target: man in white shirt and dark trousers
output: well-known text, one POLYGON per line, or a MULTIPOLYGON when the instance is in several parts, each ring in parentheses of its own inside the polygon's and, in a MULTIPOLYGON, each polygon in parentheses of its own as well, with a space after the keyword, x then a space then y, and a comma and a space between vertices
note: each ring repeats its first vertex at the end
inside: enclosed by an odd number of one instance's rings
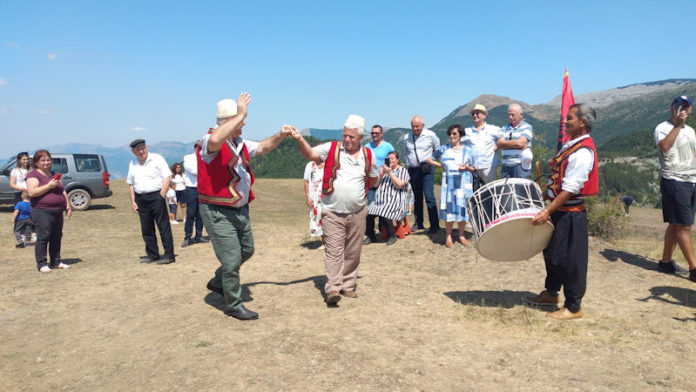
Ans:
POLYGON ((671 113, 670 120, 663 122, 656 127, 654 133, 661 169, 660 187, 662 199, 663 220, 668 224, 664 238, 663 256, 658 266, 658 271, 666 273, 674 273, 682 270, 672 259, 674 249, 678 244, 689 267, 689 278, 692 282, 696 282, 696 261, 691 240, 691 228, 694 222, 694 215, 696 211, 696 135, 693 128, 685 124, 687 117, 692 113, 693 101, 688 96, 681 96, 674 99, 670 107, 671 113))
POLYGON ((462 143, 471 145, 473 151, 478 173, 486 183, 496 180, 498 161, 496 153, 497 149, 496 143, 500 135, 500 128, 486 122, 487 112, 486 107, 481 104, 476 104, 470 112, 474 123, 474 126, 465 129, 465 136, 462 137, 462 143))
POLYGON ((186 187, 184 190, 184 199, 186 202, 186 219, 184 227, 185 237, 181 246, 185 247, 192 244, 208 242, 208 239, 202 238, 203 227, 203 223, 200 215, 197 186, 197 180, 198 164, 195 152, 201 142, 197 141, 194 145, 194 153, 189 154, 184 156, 183 162, 184 172, 184 182, 186 187), (193 228, 195 223, 196 235, 192 240, 193 228))
POLYGON ((175 256, 173 250, 173 241, 169 219, 169 215, 165 196, 169 186, 171 171, 163 157, 159 154, 149 153, 145 140, 137 139, 129 144, 136 159, 130 162, 127 178, 131 198, 132 208, 140 217, 142 236, 146 246, 146 256, 141 259, 141 263, 150 263, 155 261, 159 264, 167 264, 175 262, 175 256), (164 254, 160 257, 155 228, 156 223, 164 249, 164 254))
POLYGON ((428 234, 436 234, 439 229, 439 221, 437 201, 434 194, 434 171, 432 166, 427 163, 427 159, 431 157, 433 152, 440 147, 440 140, 433 131, 424 128, 422 116, 414 116, 411 121, 412 133, 407 133, 403 138, 404 152, 414 199, 414 209, 415 221, 411 231, 424 230, 423 199, 425 195, 430 224, 428 234))

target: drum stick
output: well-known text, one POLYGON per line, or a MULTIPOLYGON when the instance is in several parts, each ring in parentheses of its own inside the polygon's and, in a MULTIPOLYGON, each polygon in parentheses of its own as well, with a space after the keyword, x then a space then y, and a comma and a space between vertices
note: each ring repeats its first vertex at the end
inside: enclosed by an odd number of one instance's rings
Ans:
POLYGON ((537 182, 540 188, 543 190, 541 179, 541 168, 540 170, 541 163, 540 161, 536 161, 536 168, 537 178, 537 182))

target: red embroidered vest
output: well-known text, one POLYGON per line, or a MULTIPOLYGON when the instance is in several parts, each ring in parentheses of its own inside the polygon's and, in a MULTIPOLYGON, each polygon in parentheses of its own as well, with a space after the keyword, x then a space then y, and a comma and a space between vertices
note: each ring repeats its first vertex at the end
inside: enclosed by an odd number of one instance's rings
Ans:
POLYGON ((251 177, 248 201, 249 203, 254 199, 254 195, 251 189, 255 179, 251 169, 248 151, 245 144, 242 145, 242 153, 240 157, 235 154, 227 142, 221 145, 220 150, 214 159, 208 164, 203 161, 201 156, 200 147, 196 148, 196 153, 198 164, 198 172, 197 183, 199 199, 202 203, 233 207, 242 199, 241 194, 237 191, 237 187, 241 178, 234 169, 237 160, 241 158, 243 166, 245 166, 251 177))
POLYGON ((579 193, 572 196, 569 200, 576 200, 582 197, 594 196, 598 194, 598 159, 595 147, 592 138, 588 137, 577 143, 566 150, 557 154, 550 160, 551 172, 551 176, 548 183, 546 197, 554 198, 562 191, 561 187, 568 161, 569 156, 581 148, 586 148, 592 151, 594 158, 593 166, 589 174, 588 179, 579 193), (553 197, 550 197, 548 191, 552 191, 553 197))
MULTIPOLYGON (((337 175, 337 172, 340 168, 340 147, 341 143, 334 141, 331 145, 325 164, 322 186, 322 195, 329 195, 333 193, 334 189, 334 181, 337 175)), ((369 149, 363 146, 362 149, 365 159, 365 194, 366 196, 369 189, 369 175, 372 165, 372 151, 369 149)))

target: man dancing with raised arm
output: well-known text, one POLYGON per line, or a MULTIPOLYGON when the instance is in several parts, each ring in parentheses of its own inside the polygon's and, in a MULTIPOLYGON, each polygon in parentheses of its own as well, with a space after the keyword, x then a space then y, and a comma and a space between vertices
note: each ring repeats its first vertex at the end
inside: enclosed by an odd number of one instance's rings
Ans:
POLYGON ((325 162, 322 190, 322 223, 325 245, 325 268, 327 281, 325 285, 326 303, 334 306, 341 298, 340 294, 350 298, 355 298, 358 269, 368 209, 366 198, 367 191, 378 179, 378 166, 371 150, 360 145, 364 135, 364 119, 356 115, 350 115, 344 125, 342 142, 328 142, 312 148, 297 130, 293 128, 292 137, 296 140, 301 153, 308 159, 318 163, 325 162))
POLYGON ((225 99, 217 103, 217 127, 211 129, 202 139, 197 151, 198 165, 198 192, 200 204, 200 214, 210 238, 216 255, 221 264, 208 284, 208 289, 224 296, 224 313, 240 320, 249 320, 258 318, 258 313, 246 309, 242 303, 239 272, 241 265, 254 254, 254 245, 250 222, 248 205, 254 198, 251 188, 255 180, 249 162, 254 155, 267 153, 275 148, 291 131, 290 127, 284 126, 280 133, 271 136, 260 142, 256 142, 245 139, 241 136, 251 97, 248 93, 242 93, 236 103, 231 99, 225 99))
POLYGON ((598 160, 593 141, 589 134, 592 130, 596 115, 595 110, 584 104, 571 105, 567 118, 567 133, 571 138, 551 160, 551 177, 547 186, 547 197, 552 201, 533 218, 532 223, 536 225, 543 224, 550 216, 555 228, 549 243, 543 254, 547 273, 544 290, 539 295, 526 298, 526 302, 537 305, 555 305, 559 303, 558 292, 563 286, 565 299, 564 306, 559 310, 547 314, 547 317, 560 320, 582 319, 581 301, 585 293, 588 262, 588 229, 584 198, 598 194, 598 160))

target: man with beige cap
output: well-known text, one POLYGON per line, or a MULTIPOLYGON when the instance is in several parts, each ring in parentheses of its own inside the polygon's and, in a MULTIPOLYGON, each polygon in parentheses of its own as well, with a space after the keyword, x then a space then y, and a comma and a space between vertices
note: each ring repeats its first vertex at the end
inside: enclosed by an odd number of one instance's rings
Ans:
POLYGON ((225 303, 223 309, 225 313, 240 320, 249 320, 258 318, 258 313, 246 309, 242 303, 239 270, 241 265, 254 254, 254 245, 249 216, 249 203, 255 198, 251 188, 254 182, 254 176, 251 170, 250 160, 254 155, 267 153, 276 147, 291 131, 291 127, 283 126, 280 133, 275 134, 260 142, 249 141, 241 136, 251 97, 248 93, 242 93, 236 103, 230 98, 217 103, 217 127, 209 130, 208 134, 203 137, 196 151, 198 166, 197 180, 200 214, 210 238, 216 255, 221 264, 208 284, 208 289, 223 295, 225 303))
POLYGON ((301 152, 307 159, 318 163, 325 162, 322 190, 322 221, 325 243, 325 268, 327 281, 325 285, 326 303, 334 306, 341 298, 341 294, 349 298, 355 298, 358 269, 366 222, 367 210, 367 191, 378 179, 378 166, 371 150, 360 145, 364 135, 364 119, 357 115, 351 114, 343 126, 342 142, 328 142, 312 148, 297 130, 293 128, 292 136, 296 141, 301 152))
POLYGON ((477 103, 470 112, 475 126, 465 128, 465 136, 462 137, 462 143, 471 145, 473 150, 478 173, 485 182, 488 183, 495 180, 497 175, 498 158, 496 153, 497 149, 496 143, 500 135, 500 127, 486 123, 487 111, 484 105, 477 103))

